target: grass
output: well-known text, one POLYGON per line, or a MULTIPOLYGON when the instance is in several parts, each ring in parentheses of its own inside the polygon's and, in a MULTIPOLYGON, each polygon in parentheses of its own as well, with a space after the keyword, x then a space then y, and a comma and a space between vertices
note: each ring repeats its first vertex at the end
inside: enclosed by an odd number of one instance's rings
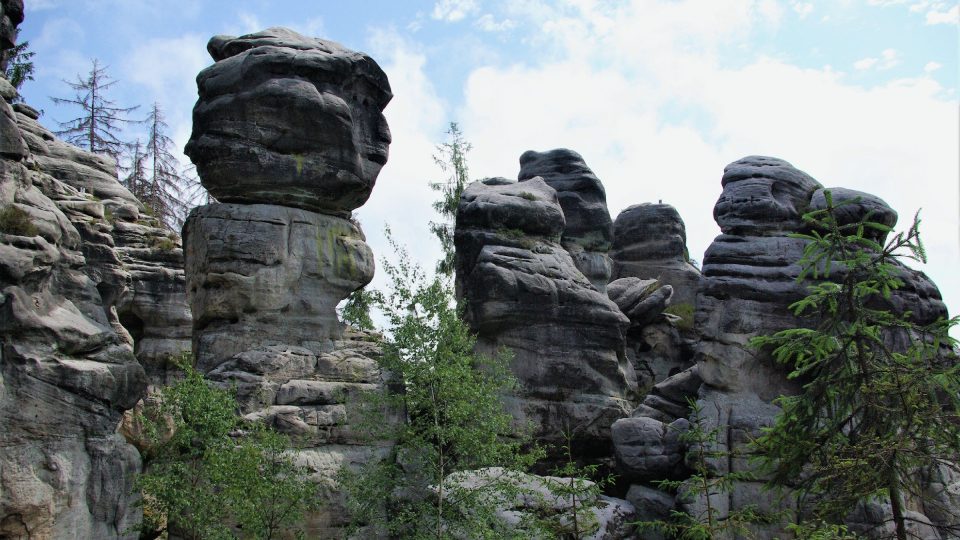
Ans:
POLYGON ((11 235, 26 236, 35 236, 39 234, 39 231, 32 221, 30 214, 13 205, 10 205, 0 211, 0 232, 11 235))
POLYGON ((663 313, 674 315, 680 318, 680 320, 677 324, 678 328, 685 330, 689 330, 693 328, 694 324, 694 306, 689 303, 679 303, 668 306, 663 313))

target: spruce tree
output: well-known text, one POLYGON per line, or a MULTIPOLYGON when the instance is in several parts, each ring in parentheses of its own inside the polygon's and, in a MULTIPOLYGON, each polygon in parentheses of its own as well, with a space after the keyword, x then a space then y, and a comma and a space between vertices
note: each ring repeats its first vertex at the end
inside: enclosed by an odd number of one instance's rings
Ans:
MULTIPOLYGON (((34 52, 28 50, 30 42, 26 41, 16 45, 13 49, 3 52, 7 59, 7 64, 4 70, 4 76, 18 91, 26 81, 34 80, 33 75, 35 70, 34 65, 31 59, 35 56, 34 52)), ((14 101, 20 101, 19 95, 14 101)))
POLYGON ((443 251, 443 257, 437 264, 437 272, 448 277, 453 275, 455 268, 454 233, 456 213, 462 193, 470 179, 465 155, 473 148, 465 139, 456 122, 451 122, 447 131, 448 141, 436 147, 439 153, 433 156, 435 162, 448 176, 446 180, 429 184, 431 188, 441 194, 440 199, 433 203, 433 207, 440 215, 440 221, 430 223, 430 230, 440 240, 443 251))
POLYGON ((149 180, 139 198, 170 230, 178 230, 182 223, 187 205, 183 199, 185 187, 190 183, 177 159, 172 152, 174 143, 166 133, 169 129, 159 105, 155 101, 145 122, 148 128, 148 138, 144 151, 149 180))
POLYGON ((81 109, 81 115, 65 122, 58 122, 61 128, 56 134, 62 136, 66 141, 92 152, 109 155, 118 161, 126 146, 118 137, 121 126, 132 122, 125 116, 139 107, 117 107, 115 103, 106 96, 117 81, 107 76, 106 67, 99 64, 98 60, 93 59, 91 70, 84 79, 78 73, 76 82, 63 81, 73 90, 74 94, 72 98, 51 97, 52 101, 57 104, 75 105, 81 109))
MULTIPOLYGON (((906 503, 911 500, 934 505, 917 481, 923 475, 947 466, 960 474, 960 365, 949 329, 958 323, 957 318, 920 325, 909 312, 897 311, 894 296, 904 284, 905 269, 898 259, 926 260, 915 217, 912 227, 881 244, 892 228, 866 219, 845 225, 837 217, 837 207, 827 191, 827 207, 804 216, 812 231, 794 236, 807 240, 800 279, 812 279, 808 296, 791 306, 796 315, 810 317, 810 327, 784 330, 773 335, 754 339, 752 345, 772 349, 774 360, 790 369, 789 377, 803 383, 801 394, 778 399, 782 411, 774 426, 757 441, 758 448, 767 459, 774 484, 791 486, 801 494, 802 520, 840 521, 858 505, 877 497, 890 503, 897 539, 907 539, 906 503)), ((960 517, 948 526, 960 528, 960 517)), ((941 509, 958 514, 957 509, 941 509)))

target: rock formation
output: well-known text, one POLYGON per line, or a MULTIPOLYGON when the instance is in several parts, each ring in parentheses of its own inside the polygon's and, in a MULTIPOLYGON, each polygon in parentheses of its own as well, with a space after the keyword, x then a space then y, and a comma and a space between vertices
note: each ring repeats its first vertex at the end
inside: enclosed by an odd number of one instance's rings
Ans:
MULTIPOLYGON (((779 410, 772 402, 777 396, 796 394, 800 389, 766 354, 747 345, 750 338, 810 323, 795 317, 787 307, 807 294, 804 285, 797 282, 804 241, 787 235, 805 229, 801 217, 809 209, 824 208, 825 198, 820 183, 783 160, 750 155, 726 167, 722 181, 723 191, 713 211, 722 232, 706 251, 696 303, 696 329, 701 338, 696 353, 696 366, 658 383, 630 419, 619 420, 612 428, 616 450, 623 472, 636 483, 629 498, 637 507, 668 508, 669 495, 644 484, 652 478, 683 478, 689 450, 676 439, 689 425, 682 400, 694 396, 702 410, 700 418, 702 428, 708 431, 718 428, 715 450, 730 458, 710 460, 714 473, 752 472, 750 440, 772 423, 779 410)), ((947 314, 935 286, 921 273, 903 267, 905 286, 894 294, 889 307, 901 311, 910 309, 918 322, 929 322, 947 314)), ((754 504, 760 510, 790 510, 782 507, 791 499, 778 503, 762 491, 763 476, 752 482, 735 482, 729 492, 710 497, 722 520, 727 512, 754 504)), ((897 214, 877 197, 833 187, 834 201, 858 199, 857 203, 845 207, 839 218, 852 222, 870 214, 875 221, 893 225, 897 214)), ((703 500, 675 501, 674 507, 696 515, 703 510, 703 500)), ((875 525, 884 509, 866 509, 873 514, 853 518, 865 527, 875 525)), ((779 534, 778 525, 756 526, 757 537, 772 538, 779 534)), ((937 519, 923 515, 923 508, 913 508, 909 514, 923 524, 937 519)), ((922 537, 938 537, 935 529, 921 525, 922 537)), ((957 504, 940 489, 941 505, 957 504)), ((942 485, 958 480, 942 477, 933 481, 942 485)))
POLYGON ((632 371, 623 354, 623 333, 629 322, 619 309, 585 277, 561 242, 566 225, 565 212, 558 200, 558 192, 538 176, 518 183, 500 178, 471 183, 464 192, 458 209, 455 239, 457 293, 464 303, 466 319, 478 336, 478 349, 489 354, 505 346, 513 353, 512 368, 521 385, 516 395, 509 398, 508 407, 521 424, 531 424, 536 438, 545 444, 563 445, 565 431, 571 433, 576 454, 596 456, 610 455, 609 425, 628 411, 628 380, 632 371))
MULTIPOLYGON (((0 223, 0 418, 0 486, 0 538, 103 538, 136 537, 126 531, 140 520, 132 484, 141 464, 138 452, 116 432, 121 416, 143 396, 147 382, 143 368, 136 361, 130 336, 117 321, 116 300, 130 276, 112 248, 111 225, 104 217, 107 210, 119 215, 129 210, 128 219, 135 219, 138 205, 117 182, 114 163, 55 140, 35 125, 36 112, 24 105, 10 106, 16 90, 0 77, 0 223)), ((23 9, 20 2, 3 0, 0 30, 4 48, 11 43, 23 9)))
MULTIPOLYGON (((197 366, 212 380, 237 387, 241 405, 250 418, 260 418, 297 439, 299 462, 310 469, 315 480, 330 490, 340 465, 363 463, 378 451, 350 431, 345 404, 350 393, 372 388, 381 382, 374 358, 380 351, 369 335, 345 333, 335 311, 337 303, 372 279, 375 261, 358 225, 349 220, 350 212, 365 202, 386 159, 390 136, 382 111, 392 95, 385 75, 371 58, 329 41, 305 37, 280 27, 239 37, 215 36, 207 47, 216 62, 198 75, 199 98, 194 110, 194 130, 185 150, 196 165, 203 184, 221 202, 194 209, 184 226, 187 283, 193 317, 193 340, 197 366)), ((330 492, 330 505, 308 520, 307 536, 328 534, 346 519, 330 492)))
POLYGON ((518 178, 521 182, 539 177, 556 191, 558 200, 563 212, 565 223, 560 240, 561 245, 569 252, 576 266, 599 291, 603 292, 611 274, 611 264, 607 253, 610 249, 613 233, 603 185, 578 153, 565 149, 556 149, 545 152, 527 151, 520 156, 521 167, 518 178))

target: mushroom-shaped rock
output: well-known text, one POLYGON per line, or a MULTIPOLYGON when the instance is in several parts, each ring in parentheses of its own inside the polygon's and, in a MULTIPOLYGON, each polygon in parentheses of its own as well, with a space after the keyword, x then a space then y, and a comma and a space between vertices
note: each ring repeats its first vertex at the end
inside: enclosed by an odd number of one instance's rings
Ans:
POLYGON ((194 129, 185 151, 195 164, 204 186, 221 202, 264 203, 296 207, 345 217, 367 200, 382 166, 386 163, 390 134, 382 112, 392 96, 386 75, 368 55, 349 50, 332 41, 306 37, 281 27, 238 37, 218 36, 211 39, 207 49, 216 62, 197 75, 199 98, 194 110, 194 129))

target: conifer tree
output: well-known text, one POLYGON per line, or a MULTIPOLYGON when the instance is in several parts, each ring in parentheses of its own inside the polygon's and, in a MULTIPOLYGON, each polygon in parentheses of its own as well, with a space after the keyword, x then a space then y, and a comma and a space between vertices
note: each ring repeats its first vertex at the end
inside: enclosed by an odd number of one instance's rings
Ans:
POLYGON ((147 155, 144 151, 143 145, 139 138, 130 146, 130 159, 129 164, 125 167, 126 175, 120 182, 139 200, 144 201, 149 183, 149 179, 147 175, 147 155))
POLYGON ((93 59, 90 71, 84 79, 78 73, 76 82, 65 81, 75 93, 72 98, 51 97, 52 101, 57 104, 73 105, 80 108, 82 114, 74 119, 58 123, 62 129, 55 132, 67 141, 91 152, 109 155, 118 161, 126 145, 117 137, 122 125, 132 122, 125 116, 139 107, 118 107, 107 95, 109 91, 117 82, 107 75, 106 67, 99 64, 98 60, 93 59))
MULTIPOLYGON (((3 53, 7 59, 7 64, 4 70, 4 76, 18 91, 26 81, 34 80, 33 75, 35 70, 34 65, 31 59, 35 56, 34 52, 28 50, 30 42, 26 41, 13 46, 15 47, 3 53)), ((19 95, 15 100, 20 100, 19 95)))
POLYGON ((456 122, 451 122, 447 132, 449 141, 437 146, 438 153, 433 156, 435 162, 448 176, 445 181, 430 184, 431 189, 440 192, 441 198, 432 205, 440 215, 440 221, 430 223, 430 230, 440 240, 443 251, 443 257, 437 264, 437 272, 446 276, 452 276, 455 269, 454 233, 456 213, 462 193, 469 180, 469 173, 465 155, 472 149, 472 145, 465 139, 456 122))
POLYGON ((177 230, 182 223, 187 204, 183 200, 185 187, 190 183, 177 159, 172 153, 173 141, 166 133, 169 128, 159 104, 155 102, 145 121, 148 128, 148 139, 143 153, 150 179, 139 198, 151 211, 159 219, 170 229, 177 230))
MULTIPOLYGON (((826 194, 827 208, 804 215, 812 232, 795 236, 809 241, 800 264, 803 269, 800 279, 814 278, 809 295, 791 306, 796 315, 813 317, 812 327, 786 330, 753 340, 753 346, 771 348, 775 360, 790 369, 789 377, 804 383, 800 395, 781 397, 777 402, 783 409, 774 426, 755 443, 768 461, 775 484, 795 486, 811 503, 804 518, 838 522, 859 504, 877 496, 890 503, 897 539, 908 538, 906 504, 909 500, 935 505, 917 483, 922 474, 947 467, 960 474, 960 365, 949 329, 958 323, 957 318, 920 325, 909 312, 897 312, 894 296, 904 284, 905 268, 897 261, 902 257, 926 262, 916 217, 910 229, 880 244, 891 228, 865 219, 848 225, 839 220, 830 192, 826 194)), ((955 523, 942 525, 960 532, 959 509, 939 508, 954 515, 955 523)))

